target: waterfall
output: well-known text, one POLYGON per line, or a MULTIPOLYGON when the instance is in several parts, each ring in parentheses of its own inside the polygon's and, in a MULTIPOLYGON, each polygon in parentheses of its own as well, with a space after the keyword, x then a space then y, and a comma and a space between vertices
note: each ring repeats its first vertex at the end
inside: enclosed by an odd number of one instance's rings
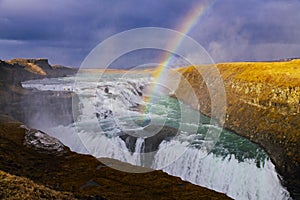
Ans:
POLYGON ((235 199, 252 199, 277 200, 289 199, 289 194, 281 185, 274 167, 269 158, 261 168, 257 168, 254 160, 247 160, 244 162, 240 162, 233 156, 227 156, 226 158, 218 157, 212 153, 203 158, 198 155, 202 154, 201 150, 193 147, 186 150, 183 155, 178 158, 177 150, 187 145, 174 140, 169 142, 162 142, 154 160, 153 167, 157 169, 161 169, 171 175, 181 177, 181 178, 197 185, 199 185, 224 193, 235 199), (165 167, 165 163, 169 163, 171 159, 175 161, 171 164, 165 167), (165 151, 162 153, 159 151, 165 151))
MULTIPOLYGON (((146 104, 143 99, 143 89, 150 77, 141 77, 116 79, 117 74, 110 74, 97 84, 88 81, 80 83, 77 89, 79 93, 80 109, 76 123, 65 126, 48 127, 42 130, 57 138, 74 151, 81 153, 90 154, 98 158, 112 158, 135 165, 150 167, 154 169, 161 169, 171 175, 180 177, 192 183, 224 193, 235 199, 251 199, 276 200, 289 199, 289 193, 282 187, 274 166, 264 151, 261 159, 263 164, 257 164, 257 158, 263 150, 249 141, 232 133, 228 132, 222 136, 211 153, 207 154, 196 146, 203 143, 204 133, 209 125, 189 124, 179 124, 186 128, 186 135, 181 131, 179 137, 173 137, 167 134, 160 134, 159 139, 151 140, 138 134, 146 129, 148 121, 139 119, 146 119, 145 113, 140 113, 138 109, 146 104), (149 141, 157 141, 156 151, 146 155, 149 141), (188 130, 195 130, 195 128, 187 129, 189 127, 198 127, 198 133, 188 133, 188 130), (136 133, 130 137, 123 137, 127 133, 136 133), (168 140, 160 136, 168 135, 168 140)), ((167 117, 166 124, 174 128, 178 125, 182 113, 178 112, 178 101, 166 96, 163 101, 157 101, 152 110, 157 112, 150 115, 149 122, 162 121, 167 117)), ((68 90, 75 91, 71 82, 71 77, 59 79, 37 80, 23 83, 24 87, 42 90, 52 90, 59 91, 68 90)), ((183 110, 192 116, 192 110, 183 110)))

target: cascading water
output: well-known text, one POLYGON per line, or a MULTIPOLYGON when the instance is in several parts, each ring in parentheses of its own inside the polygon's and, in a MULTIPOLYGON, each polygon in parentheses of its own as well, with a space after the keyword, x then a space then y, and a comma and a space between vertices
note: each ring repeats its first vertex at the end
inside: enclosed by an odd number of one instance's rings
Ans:
MULTIPOLYGON (((246 159, 241 162, 233 155, 227 155, 225 158, 213 153, 209 154, 204 158, 199 158, 199 149, 195 148, 188 148, 184 155, 167 167, 163 168, 169 174, 181 177, 183 179, 198 185, 204 186, 227 194, 236 199, 288 199, 289 195, 281 186, 274 168, 274 166, 269 159, 263 160, 264 163, 257 166, 257 160, 253 159, 246 159)), ((161 168, 164 164, 166 159, 172 160, 172 158, 176 157, 176 149, 182 148, 182 143, 176 140, 169 142, 163 142, 160 147, 160 149, 166 149, 166 146, 171 146, 167 152, 162 153, 158 153, 153 166, 155 168, 161 168)))
POLYGON ((76 123, 65 126, 61 125, 42 130, 61 140, 74 151, 81 153, 90 154, 96 157, 107 157, 137 165, 149 167, 156 169, 162 169, 171 175, 178 176, 187 181, 224 193, 236 199, 290 199, 289 194, 281 184, 273 164, 267 154, 255 144, 226 130, 222 131, 219 140, 207 156, 201 147, 205 140, 205 136, 212 125, 208 124, 209 119, 201 115, 201 124, 191 123, 188 119, 181 121, 182 115, 180 108, 184 107, 184 111, 192 118, 199 114, 177 100, 166 96, 157 97, 155 103, 145 101, 143 90, 151 80, 151 76, 145 73, 139 74, 131 74, 130 77, 122 78, 122 74, 114 73, 104 74, 98 82, 91 82, 89 77, 94 75, 88 73, 80 77, 80 85, 73 89, 74 77, 70 77, 29 81, 22 83, 24 88, 35 88, 39 90, 48 90, 61 91, 70 90, 80 94, 80 111, 77 117, 76 123), (154 129, 163 125, 173 129, 161 131, 162 135, 147 138, 147 131, 154 129), (179 131, 168 135, 163 133, 177 130, 180 126, 179 131), (148 152, 153 152, 150 157, 144 156, 148 152))

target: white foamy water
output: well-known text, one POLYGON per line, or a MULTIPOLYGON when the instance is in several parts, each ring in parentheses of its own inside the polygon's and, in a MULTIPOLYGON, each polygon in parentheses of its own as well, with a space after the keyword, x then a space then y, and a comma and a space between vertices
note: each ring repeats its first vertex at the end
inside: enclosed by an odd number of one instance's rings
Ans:
POLYGON ((254 159, 248 159, 243 162, 239 162, 234 156, 228 156, 224 158, 209 153, 205 158, 200 158, 201 150, 194 148, 188 148, 184 154, 180 158, 170 165, 165 167, 165 164, 170 160, 177 158, 177 150, 186 144, 184 144, 175 140, 170 141, 172 142, 165 142, 161 143, 159 151, 166 151, 163 153, 158 152, 154 162, 153 167, 158 169, 163 168, 164 171, 172 175, 178 176, 187 181, 224 193, 233 198, 238 199, 273 199, 275 200, 288 199, 290 194, 281 186, 274 166, 268 158, 261 169, 257 167, 254 159))

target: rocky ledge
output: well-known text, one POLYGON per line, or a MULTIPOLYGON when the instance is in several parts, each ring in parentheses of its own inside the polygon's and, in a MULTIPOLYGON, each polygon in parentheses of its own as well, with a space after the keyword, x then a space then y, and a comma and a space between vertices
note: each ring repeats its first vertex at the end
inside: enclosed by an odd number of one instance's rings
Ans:
POLYGON ((283 183, 296 198, 300 198, 300 126, 300 59, 277 62, 251 62, 227 63, 215 64, 223 79, 227 100, 226 108, 218 107, 223 99, 218 98, 218 90, 214 91, 208 91, 208 87, 202 75, 211 83, 218 80, 217 74, 213 71, 211 66, 193 66, 179 70, 183 77, 176 92, 176 97, 198 109, 204 114, 214 118, 219 116, 211 116, 212 105, 210 96, 217 102, 214 109, 219 110, 226 109, 226 117, 224 126, 240 135, 245 137, 258 144, 265 149, 270 156, 275 165, 277 170, 283 177, 283 183), (187 84, 191 86, 194 91, 186 90, 187 84), (197 98, 191 98, 195 93, 197 98))

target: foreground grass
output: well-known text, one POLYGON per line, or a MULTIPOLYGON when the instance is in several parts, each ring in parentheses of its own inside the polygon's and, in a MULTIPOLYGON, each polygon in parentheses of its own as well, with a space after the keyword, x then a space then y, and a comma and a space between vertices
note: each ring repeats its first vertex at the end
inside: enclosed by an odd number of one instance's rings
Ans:
POLYGON ((26 200, 26 199, 30 200, 47 199, 67 199, 65 200, 75 199, 73 195, 69 193, 65 192, 60 192, 53 190, 41 185, 39 185, 30 180, 26 178, 20 177, 1 171, 0 172, 0 199, 5 199, 9 200, 10 199, 22 199, 26 200))

